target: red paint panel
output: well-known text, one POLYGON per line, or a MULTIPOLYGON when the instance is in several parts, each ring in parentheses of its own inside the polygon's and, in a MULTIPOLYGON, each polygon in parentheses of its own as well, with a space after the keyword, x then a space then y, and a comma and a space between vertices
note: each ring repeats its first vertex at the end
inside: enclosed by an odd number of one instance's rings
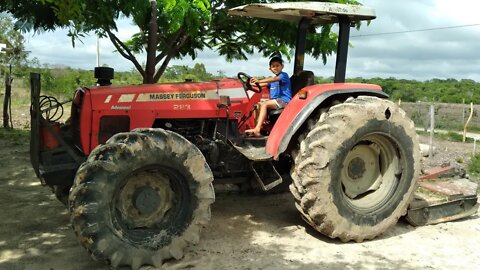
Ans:
POLYGON ((318 96, 326 93, 330 91, 347 91, 355 89, 356 90, 382 91, 381 87, 377 85, 353 83, 337 83, 331 84, 314 85, 306 87, 302 90, 307 92, 307 99, 299 99, 298 94, 293 97, 280 116, 272 130, 269 136, 266 147, 266 152, 276 158, 278 155, 279 146, 289 127, 294 123, 296 118, 304 108, 318 96))
POLYGON ((82 147, 85 153, 89 154, 98 144, 98 137, 101 116, 109 116, 128 115, 130 119, 130 130, 145 127, 152 127, 155 119, 213 119, 226 117, 226 109, 217 107, 220 95, 227 95, 231 97, 230 118, 240 120, 242 116, 250 111, 254 103, 260 101, 260 94, 255 94, 249 99, 246 94, 241 83, 235 79, 225 79, 217 81, 196 83, 181 83, 146 85, 128 86, 103 86, 86 89, 85 101, 82 107, 81 131, 82 139, 82 147), (93 114, 87 115, 90 111, 93 114))
POLYGON ((90 139, 92 123, 92 111, 91 96, 90 91, 85 91, 83 102, 81 106, 81 110, 79 118, 80 128, 79 126, 80 132, 80 139, 81 147, 84 153, 88 155, 92 148, 90 147, 91 143, 90 139))

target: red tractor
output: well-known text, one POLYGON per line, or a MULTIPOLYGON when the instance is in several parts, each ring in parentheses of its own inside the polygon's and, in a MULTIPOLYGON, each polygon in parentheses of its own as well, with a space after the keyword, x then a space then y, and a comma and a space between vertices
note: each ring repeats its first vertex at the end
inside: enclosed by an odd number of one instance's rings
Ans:
POLYGON ((268 89, 250 84, 249 75, 240 72, 237 79, 226 79, 199 83, 193 82, 128 86, 112 86, 113 69, 96 68, 99 86, 76 89, 71 105, 71 116, 66 123, 59 124, 53 111, 62 110, 61 103, 50 97, 40 97, 39 74, 32 74, 32 126, 31 159, 37 175, 70 209, 72 226, 82 246, 95 258, 116 267, 129 266, 136 269, 143 265, 161 266, 163 261, 170 258, 181 259, 185 247, 199 240, 200 229, 210 220, 210 206, 216 197, 212 183, 233 183, 244 186, 254 185, 265 192, 286 181, 291 181, 290 190, 303 219, 324 235, 344 241, 361 241, 374 238, 396 223, 406 213, 419 173, 419 147, 413 123, 397 105, 391 102, 378 85, 345 83, 345 76, 350 28, 354 22, 375 19, 375 11, 369 7, 317 2, 253 4, 232 9, 229 14, 298 22, 298 34, 293 75, 291 79, 294 97, 283 111, 271 111, 263 131, 265 138, 248 138, 243 131, 253 126, 252 107, 263 98, 268 98, 268 89), (315 85, 313 72, 303 70, 306 37, 311 26, 338 23, 339 33, 335 78, 332 84, 315 85))

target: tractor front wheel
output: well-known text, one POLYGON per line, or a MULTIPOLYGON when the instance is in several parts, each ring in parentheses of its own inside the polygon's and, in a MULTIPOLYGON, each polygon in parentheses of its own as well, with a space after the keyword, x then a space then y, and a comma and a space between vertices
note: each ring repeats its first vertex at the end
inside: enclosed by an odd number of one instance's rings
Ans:
POLYGON ((198 242, 200 230, 210 219, 210 205, 214 200, 214 193, 212 185, 213 175, 202 154, 196 147, 183 137, 173 132, 156 129, 142 129, 127 133, 121 133, 114 136, 104 145, 97 147, 78 171, 69 199, 72 226, 80 242, 95 259, 106 262, 114 267, 127 266, 137 269, 144 265, 153 265, 159 269, 165 259, 173 258, 178 259, 182 257, 184 248, 190 244, 198 242))
POLYGON ((322 111, 316 121, 310 121, 308 129, 300 138, 300 149, 296 152, 292 174, 293 182, 290 188, 295 198, 297 207, 306 221, 320 232, 332 238, 339 238, 343 241, 361 241, 374 238, 396 223, 400 216, 404 215, 412 197, 419 171, 419 151, 418 142, 413 123, 397 105, 387 100, 363 96, 357 98, 353 98, 322 111))

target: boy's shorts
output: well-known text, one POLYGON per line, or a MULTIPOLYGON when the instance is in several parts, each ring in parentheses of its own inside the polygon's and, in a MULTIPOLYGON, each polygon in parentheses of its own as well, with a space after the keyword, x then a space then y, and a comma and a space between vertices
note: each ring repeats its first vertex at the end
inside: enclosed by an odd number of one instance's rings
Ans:
POLYGON ((280 98, 276 98, 275 101, 277 105, 278 109, 286 108, 284 107, 288 104, 280 98))

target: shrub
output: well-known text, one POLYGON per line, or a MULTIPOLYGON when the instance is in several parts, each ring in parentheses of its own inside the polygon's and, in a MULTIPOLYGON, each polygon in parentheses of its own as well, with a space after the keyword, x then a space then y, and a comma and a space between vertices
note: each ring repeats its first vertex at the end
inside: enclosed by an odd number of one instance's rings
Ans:
POLYGON ((468 164, 468 172, 471 174, 480 175, 480 152, 479 154, 475 154, 470 160, 468 164))

